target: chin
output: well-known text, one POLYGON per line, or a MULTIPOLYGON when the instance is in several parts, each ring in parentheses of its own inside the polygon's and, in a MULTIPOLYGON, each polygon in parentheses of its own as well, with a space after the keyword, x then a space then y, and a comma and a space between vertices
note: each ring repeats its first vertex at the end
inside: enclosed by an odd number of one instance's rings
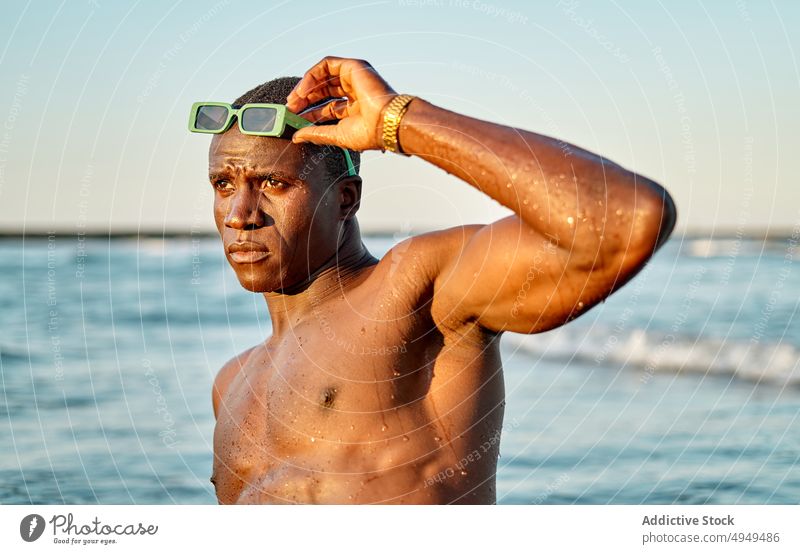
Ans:
POLYGON ((257 281, 251 280, 247 280, 240 277, 239 281, 242 287, 250 292, 257 293, 264 293, 273 292, 277 289, 275 287, 268 284, 257 281))
POLYGON ((251 292, 258 293, 273 292, 281 288, 280 276, 278 272, 268 267, 268 265, 263 263, 247 264, 240 264, 234 263, 229 260, 229 262, 234 271, 241 286, 245 289, 251 292))
POLYGON ((274 281, 260 274, 254 274, 254 272, 242 271, 237 273, 237 277, 241 286, 248 291, 256 293, 261 293, 274 292, 281 289, 281 285, 280 281, 274 281))

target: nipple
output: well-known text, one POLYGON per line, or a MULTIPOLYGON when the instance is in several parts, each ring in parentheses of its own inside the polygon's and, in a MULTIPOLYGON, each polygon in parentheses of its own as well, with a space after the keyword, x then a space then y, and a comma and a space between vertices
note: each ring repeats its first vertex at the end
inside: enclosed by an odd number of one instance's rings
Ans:
POLYGON ((320 400, 320 404, 325 408, 332 408, 336 397, 337 389, 332 387, 328 387, 323 390, 321 394, 320 400))

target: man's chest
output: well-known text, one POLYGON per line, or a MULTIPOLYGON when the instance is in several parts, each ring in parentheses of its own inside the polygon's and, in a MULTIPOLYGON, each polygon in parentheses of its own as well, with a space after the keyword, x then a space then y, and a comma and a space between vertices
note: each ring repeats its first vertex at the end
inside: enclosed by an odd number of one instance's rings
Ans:
POLYGON ((341 324, 328 329, 324 326, 299 325, 287 336, 272 340, 254 351, 243 368, 232 380, 222 401, 223 407, 218 418, 217 431, 220 435, 258 444, 266 442, 292 450, 292 446, 320 440, 348 441, 353 438, 380 432, 398 410, 409 408, 423 399, 430 385, 434 365, 441 346, 432 332, 422 338, 401 332, 400 325, 390 332, 378 325, 365 321, 354 326, 341 324))

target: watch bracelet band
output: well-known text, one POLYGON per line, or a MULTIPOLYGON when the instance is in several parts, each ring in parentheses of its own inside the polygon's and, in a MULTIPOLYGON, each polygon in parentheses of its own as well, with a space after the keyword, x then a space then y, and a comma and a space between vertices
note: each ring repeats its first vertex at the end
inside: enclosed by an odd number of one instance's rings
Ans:
POLYGON ((384 150, 404 154, 399 143, 399 129, 401 120, 408 109, 410 103, 415 97, 411 95, 402 94, 395 97, 387 106, 384 112, 383 118, 382 137, 384 150))

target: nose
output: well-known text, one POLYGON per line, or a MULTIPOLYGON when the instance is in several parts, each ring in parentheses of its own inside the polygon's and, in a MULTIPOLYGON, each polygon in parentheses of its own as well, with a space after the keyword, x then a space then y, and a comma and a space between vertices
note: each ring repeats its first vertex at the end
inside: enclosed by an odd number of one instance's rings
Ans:
POLYGON ((237 191, 232 199, 228 213, 224 220, 224 224, 228 227, 238 230, 254 230, 265 226, 268 219, 259 206, 260 192, 256 190, 250 190, 246 189, 237 191))

